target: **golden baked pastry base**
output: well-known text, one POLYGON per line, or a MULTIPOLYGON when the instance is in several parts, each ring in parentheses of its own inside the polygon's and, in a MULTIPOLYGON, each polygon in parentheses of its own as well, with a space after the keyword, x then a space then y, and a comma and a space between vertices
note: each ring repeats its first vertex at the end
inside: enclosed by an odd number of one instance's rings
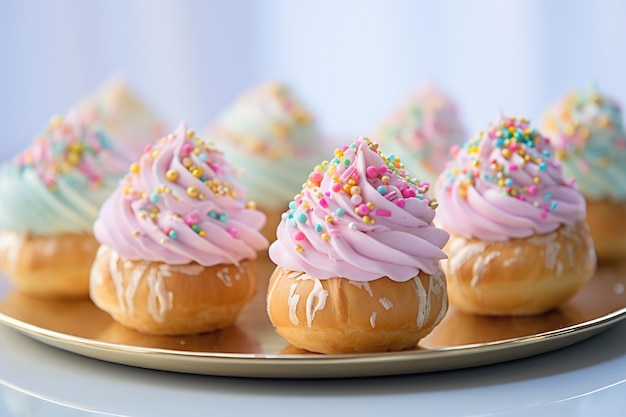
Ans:
POLYGON ((44 343, 67 351, 110 362, 146 368, 196 374, 250 377, 285 378, 334 378, 405 374, 449 370, 497 363, 530 356, 560 348, 591 337, 626 317, 626 267, 605 267, 600 269, 584 289, 573 299, 558 309, 537 317, 503 318, 473 316, 450 310, 441 324, 413 350, 375 354, 335 355, 312 354, 289 346, 273 329, 265 313, 264 299, 266 283, 274 266, 266 258, 258 262, 260 285, 259 295, 242 313, 236 325, 222 331, 194 336, 178 337, 146 336, 121 326, 87 300, 58 302, 30 298, 14 291, 4 276, 0 275, 0 322, 44 343))

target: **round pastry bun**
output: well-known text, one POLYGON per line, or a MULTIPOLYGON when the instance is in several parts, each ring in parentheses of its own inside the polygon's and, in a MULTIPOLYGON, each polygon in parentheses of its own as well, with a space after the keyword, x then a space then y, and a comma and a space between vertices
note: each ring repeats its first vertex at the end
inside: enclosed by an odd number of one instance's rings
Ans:
POLYGON ((626 202, 616 202, 607 200, 597 201, 587 199, 587 220, 594 243, 597 256, 599 262, 613 263, 626 261, 626 202))
POLYGON ((50 299, 87 298, 89 291, 89 272, 99 245, 92 234, 62 234, 51 236, 42 236, 4 231, 0 231, 0 268, 8 277, 18 291, 31 296, 50 299))
POLYGON ((405 282, 394 282, 386 276, 370 282, 359 282, 337 277, 320 280, 302 272, 296 272, 277 267, 271 277, 267 295, 267 310, 269 317, 277 332, 293 346, 313 352, 329 354, 394 351, 416 347, 420 339, 427 335, 443 318, 447 310, 446 279, 440 271, 430 276, 422 272, 417 276, 405 282))
POLYGON ((452 235, 444 249, 448 256, 447 260, 442 261, 441 266, 448 280, 448 293, 451 305, 464 312, 485 315, 508 315, 513 316, 541 314, 564 303, 582 288, 595 272, 596 258, 594 247, 586 222, 582 221, 570 226, 564 225, 552 232, 527 238, 496 242, 484 241, 476 238, 468 239, 452 235))
POLYGON ((137 261, 121 258, 118 253, 105 246, 101 246, 92 267, 90 278, 90 297, 97 307, 110 314, 113 319, 125 326, 146 334, 159 335, 184 335, 201 333, 221 329, 233 324, 245 304, 253 298, 257 291, 257 279, 253 261, 249 260, 236 265, 224 264, 206 267, 195 263, 183 265, 169 265, 161 262, 137 261))

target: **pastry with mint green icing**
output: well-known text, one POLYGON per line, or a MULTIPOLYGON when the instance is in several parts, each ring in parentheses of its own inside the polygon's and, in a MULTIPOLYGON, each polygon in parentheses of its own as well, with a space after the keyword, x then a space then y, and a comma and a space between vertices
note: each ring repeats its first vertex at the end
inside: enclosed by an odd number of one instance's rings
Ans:
POLYGON ((617 101, 600 93, 596 88, 589 88, 578 91, 570 92, 546 111, 544 118, 544 132, 552 140, 565 175, 575 180, 579 190, 586 198, 588 215, 587 219, 594 239, 599 260, 621 259, 626 255, 626 166, 626 137, 620 105, 617 101))
POLYGON ((209 136, 224 152, 226 156, 240 171, 242 183, 247 187, 249 198, 257 203, 259 208, 268 215, 268 222, 263 232, 270 239, 275 238, 275 231, 282 212, 295 193, 299 191, 310 168, 323 158, 325 146, 320 136, 314 118, 286 86, 273 82, 269 82, 257 86, 245 92, 228 108, 220 115, 210 129, 209 136))
POLYGON ((411 176, 418 178, 423 182, 434 183, 450 157, 449 151, 451 146, 462 144, 467 137, 456 106, 450 98, 440 89, 434 85, 430 84, 412 94, 401 107, 394 111, 383 123, 379 128, 375 137, 388 153, 396 155, 402 159, 405 168, 411 176))
POLYGON ((87 296, 89 269, 98 246, 93 236, 93 224, 98 215, 100 206, 117 185, 130 163, 130 157, 111 140, 107 134, 83 123, 75 113, 65 118, 55 116, 26 150, 0 165, 0 191, 4 197, 0 201, 0 269, 8 275, 18 289, 31 294, 48 297, 87 296))

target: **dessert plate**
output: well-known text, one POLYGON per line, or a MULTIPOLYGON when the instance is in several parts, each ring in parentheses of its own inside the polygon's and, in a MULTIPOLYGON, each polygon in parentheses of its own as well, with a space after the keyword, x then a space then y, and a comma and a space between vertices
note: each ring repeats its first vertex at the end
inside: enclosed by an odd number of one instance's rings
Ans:
MULTIPOLYGON (((27 297, 13 290, 6 277, 0 275, 0 322, 44 343, 68 351, 105 361, 145 368, 196 374, 247 377, 285 378, 337 378, 417 373, 457 369, 497 363, 530 356, 557 349, 591 337, 626 317, 626 267, 605 267, 600 269, 578 295, 558 309, 536 317, 484 317, 466 314, 450 309, 442 323, 413 350, 372 354, 318 355, 294 348, 275 333, 265 313, 264 298, 266 288, 262 284, 255 300, 246 307, 235 325, 221 331, 201 335, 180 337, 147 336, 125 328, 114 321, 88 301, 49 301, 27 297)), ((266 283, 273 266, 268 261, 258 263, 260 281, 266 283)))

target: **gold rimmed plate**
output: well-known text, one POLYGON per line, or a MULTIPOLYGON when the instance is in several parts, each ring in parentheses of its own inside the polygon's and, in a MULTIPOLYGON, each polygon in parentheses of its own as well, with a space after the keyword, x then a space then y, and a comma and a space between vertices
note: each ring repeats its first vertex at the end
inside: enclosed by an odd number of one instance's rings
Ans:
MULTIPOLYGON (((87 300, 77 301, 53 301, 31 298, 13 290, 5 277, 0 275, 0 322, 46 344, 85 356, 116 363, 152 369, 210 375, 281 378, 327 378, 406 374, 457 369, 497 363, 551 351, 591 337, 626 317, 626 267, 603 267, 574 298, 559 308, 543 315, 530 317, 487 317, 464 314, 451 308, 440 325, 413 350, 372 354, 336 355, 319 355, 295 349, 275 333, 265 313, 264 297, 266 288, 262 285, 255 300, 246 307, 235 325, 220 331, 200 335, 179 337, 147 336, 121 326, 87 300)), ((260 281, 266 284, 273 266, 268 262, 259 262, 260 281)))

